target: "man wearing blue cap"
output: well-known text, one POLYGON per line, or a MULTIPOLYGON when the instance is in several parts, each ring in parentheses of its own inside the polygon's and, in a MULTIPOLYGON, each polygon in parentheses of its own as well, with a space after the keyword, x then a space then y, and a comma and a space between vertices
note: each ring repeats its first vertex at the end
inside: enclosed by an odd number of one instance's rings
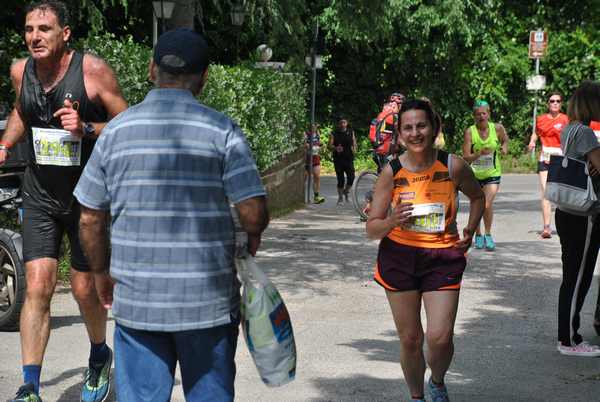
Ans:
POLYGON ((262 232, 268 224, 265 191, 244 134, 230 118, 199 103, 195 97, 200 93, 207 79, 208 46, 201 36, 188 29, 177 29, 163 34, 156 44, 150 66, 150 77, 158 87, 149 92, 143 102, 127 110, 106 126, 75 190, 75 195, 81 204, 80 237, 93 272, 109 272, 116 284, 98 289, 99 297, 106 308, 112 308, 116 324, 114 339, 117 401, 170 401, 176 364, 180 365, 183 389, 187 401, 234 401, 235 357, 239 319, 239 285, 234 268, 235 232, 229 205, 233 202, 248 238, 249 252, 254 255, 259 247, 262 232), (109 265, 107 223, 109 216, 112 223, 110 231, 111 256, 109 265))

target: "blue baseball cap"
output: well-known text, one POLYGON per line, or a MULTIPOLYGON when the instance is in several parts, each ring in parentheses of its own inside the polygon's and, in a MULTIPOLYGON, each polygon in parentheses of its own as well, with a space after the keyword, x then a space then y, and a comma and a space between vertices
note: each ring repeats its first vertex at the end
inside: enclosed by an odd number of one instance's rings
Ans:
POLYGON ((155 63, 163 70, 169 73, 176 74, 186 74, 203 73, 209 64, 208 50, 208 46, 205 40, 201 35, 190 29, 184 28, 179 28, 166 32, 160 36, 154 48, 153 57, 155 63))

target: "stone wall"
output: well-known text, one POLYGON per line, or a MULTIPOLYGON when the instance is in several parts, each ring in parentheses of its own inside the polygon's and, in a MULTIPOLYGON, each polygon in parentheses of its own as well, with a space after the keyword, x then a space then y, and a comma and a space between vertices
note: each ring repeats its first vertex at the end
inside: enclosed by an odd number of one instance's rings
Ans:
POLYGON ((285 210, 304 202, 304 148, 284 157, 274 166, 263 172, 262 177, 268 196, 268 204, 270 213, 275 215, 279 211, 285 210))

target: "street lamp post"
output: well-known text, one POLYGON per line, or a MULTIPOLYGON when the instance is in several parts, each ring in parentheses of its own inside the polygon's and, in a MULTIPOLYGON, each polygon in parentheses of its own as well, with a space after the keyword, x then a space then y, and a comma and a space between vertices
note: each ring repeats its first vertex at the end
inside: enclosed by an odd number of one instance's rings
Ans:
POLYGON ((306 192, 306 203, 310 204, 310 196, 312 184, 313 170, 313 165, 312 161, 313 155, 313 141, 316 134, 315 129, 315 119, 316 97, 316 73, 318 68, 322 68, 321 61, 321 56, 317 54, 317 47, 319 27, 318 20, 315 26, 315 32, 310 58, 310 66, 312 70, 312 81, 311 104, 311 122, 308 149, 308 172, 306 192))
POLYGON ((153 47, 156 43, 159 35, 158 28, 158 19, 161 18, 161 26, 160 33, 162 34, 164 30, 164 20, 171 18, 173 10, 175 3, 172 1, 152 1, 153 9, 153 47))
POLYGON ((243 4, 237 3, 232 6, 230 14, 232 24, 236 29, 235 56, 237 62, 238 59, 239 39, 241 27, 243 25, 246 13, 245 9, 243 4))

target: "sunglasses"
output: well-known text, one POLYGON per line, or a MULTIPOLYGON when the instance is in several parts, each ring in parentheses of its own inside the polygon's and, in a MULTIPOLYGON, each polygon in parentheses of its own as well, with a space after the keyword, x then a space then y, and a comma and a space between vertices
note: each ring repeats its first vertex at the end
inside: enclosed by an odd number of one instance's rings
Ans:
POLYGON ((561 100, 552 99, 548 101, 550 102, 548 103, 561 103, 561 100))

